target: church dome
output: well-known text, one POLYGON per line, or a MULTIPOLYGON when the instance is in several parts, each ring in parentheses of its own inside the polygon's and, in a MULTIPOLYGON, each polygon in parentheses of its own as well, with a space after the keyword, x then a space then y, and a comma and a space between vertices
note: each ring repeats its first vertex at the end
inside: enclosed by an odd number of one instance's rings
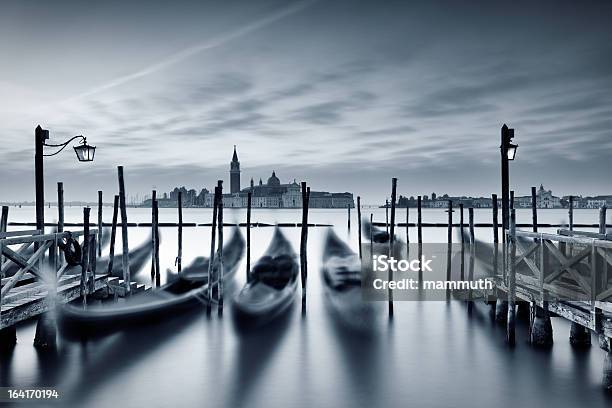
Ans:
POLYGON ((280 185, 280 181, 279 178, 277 178, 274 171, 272 172, 272 176, 268 179, 267 184, 269 186, 278 186, 280 185))

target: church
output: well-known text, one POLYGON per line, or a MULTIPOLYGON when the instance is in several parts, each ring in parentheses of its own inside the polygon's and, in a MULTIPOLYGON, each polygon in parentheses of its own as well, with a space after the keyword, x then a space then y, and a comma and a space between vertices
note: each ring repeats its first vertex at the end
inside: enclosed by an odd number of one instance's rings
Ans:
MULTIPOLYGON (((249 187, 241 189, 241 172, 236 147, 235 145, 230 166, 230 193, 223 194, 223 207, 238 208, 247 207, 248 193, 251 192, 252 208, 302 208, 301 186, 295 179, 291 183, 283 184, 277 176, 274 170, 265 184, 261 178, 256 185, 251 177, 249 187)), ((354 208, 353 194, 348 192, 338 193, 311 191, 309 208, 354 208)), ((212 207, 212 195, 206 202, 210 201, 212 207)))

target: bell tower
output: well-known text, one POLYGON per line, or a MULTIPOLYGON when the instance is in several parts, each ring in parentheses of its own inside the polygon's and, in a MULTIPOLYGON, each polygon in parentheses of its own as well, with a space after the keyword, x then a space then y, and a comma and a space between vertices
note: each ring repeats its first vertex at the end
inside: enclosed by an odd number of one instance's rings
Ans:
POLYGON ((234 149, 233 156, 232 160, 230 164, 230 190, 231 194, 240 192, 240 163, 238 160, 236 149, 236 145, 234 145, 234 149))

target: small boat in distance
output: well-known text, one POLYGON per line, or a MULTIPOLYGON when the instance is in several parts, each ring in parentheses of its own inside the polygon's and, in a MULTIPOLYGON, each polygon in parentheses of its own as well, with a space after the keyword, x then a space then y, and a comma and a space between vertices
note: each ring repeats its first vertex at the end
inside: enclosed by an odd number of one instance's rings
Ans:
MULTIPOLYGON (((107 303, 89 306, 85 309, 75 304, 66 304, 61 306, 59 317, 61 326, 64 332, 68 334, 99 336, 108 334, 140 324, 157 322, 166 317, 170 318, 178 313, 202 304, 215 303, 208 298, 208 283, 201 279, 191 280, 179 277, 157 289, 139 293, 126 299, 121 303, 107 303)), ((234 277, 244 251, 244 241, 240 235, 239 239, 230 240, 239 249, 227 248, 231 257, 224 257, 224 281, 229 282, 234 277)))
POLYGON ((336 234, 330 227, 327 233, 324 245, 321 270, 323 278, 327 304, 344 325, 353 329, 366 330, 374 326, 381 308, 379 302, 367 302, 362 299, 361 286, 362 282, 361 269, 361 262, 358 255, 343 241, 336 234))
POLYGON ((296 254, 291 245, 277 226, 270 244, 263 257, 259 259, 250 272, 250 280, 235 297, 233 305, 237 322, 255 325, 259 325, 269 322, 286 311, 294 300, 298 282, 299 267, 296 254))

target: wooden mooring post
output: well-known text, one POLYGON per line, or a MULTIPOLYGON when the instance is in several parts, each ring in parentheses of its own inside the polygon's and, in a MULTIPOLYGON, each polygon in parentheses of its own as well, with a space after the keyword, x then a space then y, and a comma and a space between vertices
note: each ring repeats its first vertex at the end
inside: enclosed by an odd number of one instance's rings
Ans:
POLYGON ((349 203, 347 206, 347 227, 350 232, 351 226, 351 207, 349 203))
POLYGON ((218 315, 222 317, 223 311, 223 303, 224 301, 223 296, 224 274, 223 245, 224 238, 223 233, 224 226, 223 221, 223 205, 222 180, 218 180, 219 197, 218 204, 219 208, 218 209, 218 251, 219 267, 217 283, 218 311, 218 315))
MULTIPOLYGON (((475 254, 475 240, 474 217, 474 211, 473 207, 469 207, 468 210, 469 234, 470 244, 470 260, 468 272, 468 280, 471 282, 474 278, 475 254)), ((468 303, 467 307, 468 311, 468 314, 471 314, 473 310, 473 300, 472 302, 473 294, 472 289, 468 289, 468 303)))
POLYGON ((464 206, 461 202, 459 205, 460 215, 460 226, 461 248, 461 253, 460 280, 464 280, 465 274, 465 236, 464 227, 465 229, 464 220, 464 206))
POLYGON ((160 265, 159 252, 160 248, 159 229, 159 214, 158 201, 156 198, 152 203, 154 213, 153 222, 154 245, 153 252, 154 256, 152 261, 154 262, 155 266, 154 270, 155 270, 154 282, 156 287, 159 288, 160 286, 160 265))
POLYGON ((117 223, 119 202, 119 195, 115 195, 113 205, 113 215, 111 228, 111 232, 109 252, 109 261, 107 270, 107 274, 110 276, 112 273, 114 261, 115 244, 117 227, 117 223))
POLYGON ((385 201, 385 212, 386 216, 385 227, 387 234, 389 233, 389 201, 387 198, 385 201))
POLYGON ((97 239, 97 255, 101 257, 102 251, 102 234, 103 230, 102 226, 103 220, 103 192, 98 190, 98 211, 97 226, 98 230, 97 239))
POLYGON ((422 199, 420 195, 417 198, 417 241, 420 246, 422 243, 422 199))
POLYGON ((118 175, 119 189, 120 207, 122 226, 121 224, 122 238, 122 248, 123 252, 122 257, 122 262, 123 276, 126 296, 130 296, 131 292, 130 282, 131 280, 130 271, 129 254, 128 231, 128 225, 126 201, 125 187, 123 170, 123 166, 118 166, 118 175))
POLYGON ((219 194, 219 188, 215 187, 213 202, 213 209, 211 231, 210 255, 209 259, 208 278, 208 286, 207 290, 208 294, 207 315, 210 315, 212 310, 214 277, 213 276, 214 272, 215 248, 216 226, 217 220, 218 200, 220 199, 219 194))
MULTIPOLYGON (((389 227, 389 249, 388 253, 390 258, 394 256, 395 232, 395 213, 397 182, 397 178, 392 178, 391 206, 391 221, 389 227)), ((388 301, 388 309, 389 317, 392 318, 394 313, 393 296, 393 292, 391 288, 389 288, 388 293, 389 298, 388 301)), ((393 272, 391 268, 389 268, 388 275, 389 282, 393 281, 393 272)))
POLYGON ((183 228, 183 224, 182 201, 182 193, 179 189, 177 199, 178 199, 177 203, 178 211, 178 251, 177 256, 175 262, 179 275, 182 270, 182 248, 183 228))
MULTIPOLYGON (((452 260, 451 262, 452 246, 452 240, 453 218, 453 204, 452 200, 448 200, 448 209, 447 207, 448 215, 447 238, 447 244, 446 275, 446 280, 449 281, 451 280, 452 260)), ((446 292, 446 297, 449 301, 451 293, 449 288, 446 292)))
POLYGON ((361 203, 360 196, 358 196, 357 199, 357 207, 358 227, 358 250, 360 261, 362 258, 362 245, 361 226, 362 222, 361 221, 361 203))
POLYGON ((151 268, 150 266, 151 283, 152 287, 155 283, 156 269, 155 259, 156 237, 155 209, 156 197, 156 190, 152 190, 151 203, 151 268))
POLYGON ((87 293, 88 287, 87 282, 88 276, 90 248, 90 224, 89 226, 90 208, 86 206, 83 210, 83 222, 84 226, 83 243, 82 251, 81 272, 81 288, 82 304, 85 309, 87 305, 87 293))
POLYGON ((606 205, 605 205, 600 208, 599 215, 599 234, 601 234, 605 235, 606 233, 606 217, 607 209, 606 205))
POLYGON ((573 200, 573 196, 571 195, 569 196, 569 200, 568 207, 569 205, 568 212, 568 229, 571 231, 573 231, 573 206, 574 208, 573 200))
POLYGON ((410 238, 409 233, 410 229, 409 228, 409 218, 410 220, 409 213, 409 205, 406 205, 406 242, 408 247, 410 243, 410 238))
POLYGON ((247 204, 246 227, 246 279, 247 283, 250 282, 250 247, 251 225, 251 217, 252 197, 252 193, 250 190, 247 195, 247 204))
POLYGON ((300 252, 301 284, 302 282, 302 312, 304 313, 306 309, 307 289, 307 277, 308 273, 307 268, 307 249, 308 227, 308 216, 309 206, 310 188, 306 186, 306 182, 301 182, 302 200, 302 218, 301 229, 300 252))
POLYGON ((508 276, 508 305, 507 328, 507 333, 506 337, 507 343, 511 346, 515 346, 515 323, 516 315, 515 317, 516 309, 516 267, 514 261, 516 257, 516 210, 511 207, 510 214, 510 234, 507 241, 510 246, 510 258, 508 276))

